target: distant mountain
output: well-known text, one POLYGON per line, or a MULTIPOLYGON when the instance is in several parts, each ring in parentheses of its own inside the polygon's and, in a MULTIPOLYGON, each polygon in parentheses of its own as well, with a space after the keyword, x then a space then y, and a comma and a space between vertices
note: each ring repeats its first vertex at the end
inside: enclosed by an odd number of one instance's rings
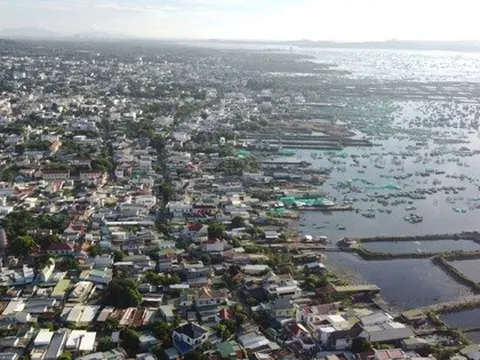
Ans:
POLYGON ((62 35, 46 29, 34 27, 24 27, 20 28, 12 28, 0 29, 0 37, 7 38, 44 38, 61 37, 62 35))
POLYGON ((75 38, 90 39, 125 39, 134 38, 130 35, 125 34, 123 33, 113 33, 97 31, 89 31, 87 32, 83 32, 77 33, 73 35, 75 38))

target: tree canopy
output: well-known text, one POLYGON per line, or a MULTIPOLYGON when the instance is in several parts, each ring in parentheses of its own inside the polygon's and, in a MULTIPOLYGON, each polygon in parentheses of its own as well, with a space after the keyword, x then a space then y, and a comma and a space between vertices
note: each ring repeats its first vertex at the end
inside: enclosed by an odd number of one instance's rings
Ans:
POLYGON ((135 281, 131 279, 113 279, 108 286, 105 298, 105 303, 109 305, 121 308, 135 307, 141 305, 142 297, 137 288, 135 281))
POLYGON ((244 226, 245 225, 245 221, 242 217, 238 216, 236 216, 232 218, 231 223, 232 227, 235 228, 239 228, 244 226))
POLYGON ((72 356, 71 353, 67 352, 63 352, 58 358, 57 360, 72 360, 72 356))
POLYGON ((27 235, 22 235, 24 236, 19 236, 9 243, 9 250, 11 254, 18 256, 28 256, 31 250, 35 245, 35 241, 34 240, 31 236, 27 235))
POLYGON ((224 224, 220 223, 213 223, 208 226, 208 234, 209 238, 221 238, 219 239, 225 238, 226 232, 226 227, 224 224))
POLYGON ((136 354, 138 352, 139 344, 139 334, 135 331, 133 329, 127 327, 127 328, 123 329, 120 335, 120 336, 122 340, 122 346, 128 354, 132 356, 136 354))
POLYGON ((97 351, 105 352, 106 351, 112 350, 116 346, 111 337, 103 337, 99 339, 97 345, 97 351))

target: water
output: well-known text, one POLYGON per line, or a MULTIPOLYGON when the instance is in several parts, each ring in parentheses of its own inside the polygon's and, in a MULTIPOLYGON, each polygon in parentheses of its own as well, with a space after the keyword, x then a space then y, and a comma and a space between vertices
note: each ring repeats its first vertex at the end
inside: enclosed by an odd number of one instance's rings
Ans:
POLYGON ((463 81, 467 82, 480 81, 480 74, 478 70, 480 66, 480 53, 445 51, 397 50, 369 49, 306 49, 298 48, 297 52, 315 56, 318 62, 338 64, 338 69, 352 72, 352 78, 366 78, 388 81, 396 80, 409 81, 463 81))
POLYGON ((473 281, 480 282, 480 271, 479 273, 480 265, 480 259, 475 259, 471 260, 467 260, 455 261, 451 262, 456 268, 462 272, 473 281))
POLYGON ((381 296, 395 308, 401 311, 428 305, 433 303, 453 300, 470 295, 470 290, 466 287, 457 283, 436 266, 428 259, 402 260, 366 261, 355 255, 348 253, 328 253, 329 260, 360 273, 364 280, 370 283, 378 285, 381 289, 381 296))
POLYGON ((470 332, 466 334, 466 336, 471 342, 475 344, 479 344, 480 342, 480 331, 475 331, 477 332, 470 332))
MULTIPOLYGON (((352 205, 358 212, 340 212, 328 214, 319 212, 302 212, 298 224, 299 232, 316 236, 325 235, 334 241, 344 237, 366 237, 449 233, 477 230, 480 211, 480 182, 477 170, 480 166, 480 135, 479 131, 480 111, 480 53, 470 53, 428 51, 294 48, 295 52, 315 56, 317 63, 337 65, 334 69, 347 72, 322 76, 321 80, 304 79, 318 85, 322 102, 345 103, 345 109, 322 109, 320 115, 329 115, 355 133, 357 137, 368 137, 376 146, 369 148, 346 148, 343 152, 347 157, 336 157, 321 151, 298 150, 298 158, 313 163, 313 167, 331 169, 330 175, 321 189, 329 199, 352 205), (397 183, 399 190, 369 190, 366 182, 375 185, 397 183), (404 220, 411 213, 424 217, 422 223, 412 224, 404 220), (361 179, 348 188, 340 188, 338 183, 361 179), (408 195, 428 191, 420 200, 398 194, 408 195), (428 169, 435 169, 439 174, 420 176, 428 169), (357 165, 351 157, 356 155, 357 165), (467 143, 454 143, 459 140, 467 143)), ((355 271, 367 281, 381 286, 381 295, 399 309, 414 308, 440 301, 453 300, 470 293, 467 288, 458 284, 429 260, 365 261, 351 254, 341 253, 329 253, 331 260, 355 271)), ((367 244, 377 249, 394 252, 411 251, 418 248, 423 251, 478 250, 478 245, 466 241, 456 242, 438 242, 367 244)))
MULTIPOLYGON (((403 241, 397 242, 368 242, 364 244, 365 248, 371 251, 376 252, 392 253, 396 254, 401 253, 411 253, 419 251, 432 253, 459 250, 469 251, 480 250, 480 246, 475 242, 467 240, 440 240, 436 241, 426 241, 404 242, 403 241)), ((476 265, 480 264, 478 261, 476 265)))
MULTIPOLYGON (((317 212, 306 212, 301 214, 300 222, 314 231, 311 235, 324 235, 335 238, 346 236, 354 237, 406 235, 418 235, 436 233, 451 233, 477 229, 476 223, 480 213, 479 206, 478 176, 476 171, 480 166, 480 155, 457 158, 450 153, 433 157, 423 157, 419 162, 418 155, 439 149, 433 143, 427 144, 426 149, 415 152, 408 152, 408 146, 412 146, 413 141, 393 139, 381 142, 383 150, 378 148, 347 148, 342 152, 347 154, 347 158, 334 158, 324 152, 301 150, 297 151, 299 158, 311 162, 315 168, 328 168, 333 170, 322 188, 328 198, 341 202, 350 202, 358 212, 324 214, 317 212), (397 194, 428 190, 434 188, 439 191, 425 195, 425 199, 413 199, 405 197, 396 197, 397 194), (396 183, 400 190, 372 190, 358 179, 377 185, 396 183), (405 222, 404 217, 412 213, 423 216, 423 222, 415 224, 405 222), (350 189, 338 188, 338 183, 351 181, 356 180, 350 189), (419 176, 427 169, 435 169, 443 174, 432 174, 427 177, 419 176), (379 196, 387 196, 388 206, 378 203, 379 196), (372 211, 376 218, 367 218, 361 215, 372 211), (409 173, 413 175, 406 179, 394 179, 409 173), (357 156, 360 165, 353 163, 352 155, 357 156), (346 227, 346 231, 338 232, 338 224, 346 227), (441 189, 450 186, 456 187, 455 191, 441 189)), ((452 152, 462 145, 451 145, 452 152)))
POLYGON ((464 329, 480 328, 480 308, 476 308, 478 309, 469 310, 458 312, 446 314, 442 314, 440 318, 448 325, 459 328, 464 329))

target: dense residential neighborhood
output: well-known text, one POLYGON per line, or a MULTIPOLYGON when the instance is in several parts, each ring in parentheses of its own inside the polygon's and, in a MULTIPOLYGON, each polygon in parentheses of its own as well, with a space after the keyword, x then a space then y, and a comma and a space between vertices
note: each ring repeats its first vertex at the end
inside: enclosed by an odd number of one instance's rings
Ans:
MULTIPOLYGON (((351 360, 445 359, 471 360, 479 358, 480 345, 469 345, 462 333, 435 324, 436 314, 403 315, 385 305, 377 295, 382 290, 373 285, 350 283, 328 262, 328 252, 334 250, 327 237, 301 236, 294 228, 299 209, 288 205, 288 197, 314 196, 327 173, 313 170, 286 154, 276 163, 269 155, 283 150, 257 139, 247 139, 247 134, 271 130, 266 120, 277 119, 292 109, 301 97, 317 100, 308 91, 258 88, 259 75, 251 63, 228 52, 220 56, 209 50, 166 45, 164 49, 116 47, 107 44, 59 43, 35 45, 25 42, 6 42, 1 51, 0 74, 0 241, 1 261, 0 284, 0 359, 52 360, 57 359, 105 360, 110 359, 306 359, 351 360)), ((272 61, 272 67, 284 65, 283 60, 272 61)))

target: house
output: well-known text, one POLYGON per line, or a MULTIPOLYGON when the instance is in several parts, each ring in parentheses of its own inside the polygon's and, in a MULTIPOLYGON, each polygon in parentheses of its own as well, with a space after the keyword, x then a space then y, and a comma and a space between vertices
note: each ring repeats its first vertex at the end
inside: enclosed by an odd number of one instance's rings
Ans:
POLYGON ((323 263, 316 261, 314 262, 310 262, 304 265, 303 268, 307 271, 311 273, 318 273, 323 275, 324 274, 327 272, 327 268, 326 267, 323 263))
POLYGON ((70 161, 71 165, 90 168, 92 160, 91 158, 87 157, 75 157, 70 161))
POLYGON ((51 254, 60 256, 65 255, 73 255, 74 253, 74 245, 69 243, 53 243, 48 247, 47 252, 51 254))
POLYGON ((119 167, 115 169, 115 177, 118 179, 123 179, 125 175, 125 169, 123 168, 119 167))
POLYGON ((79 223, 73 224, 75 223, 70 223, 67 228, 63 231, 63 237, 68 241, 77 241, 85 233, 86 229, 86 228, 83 224, 79 223))
POLYGON ((50 258, 45 266, 41 269, 40 270, 38 274, 38 279, 42 282, 48 282, 50 279, 52 275, 55 268, 55 260, 52 258, 50 258))
POLYGON ((149 196, 146 195, 142 196, 136 196, 134 200, 136 205, 137 204, 148 208, 154 207, 157 202, 157 200, 156 196, 149 196))
POLYGON ((181 218, 192 213, 192 208, 193 210, 192 204, 186 203, 179 201, 172 201, 167 204, 168 211, 169 209, 170 214, 172 214, 174 218, 181 218))
POLYGON ((250 332, 244 335, 239 336, 238 339, 239 343, 247 350, 251 352, 255 352, 260 351, 263 353, 271 353, 272 351, 279 350, 280 346, 276 343, 269 340, 261 333, 258 331, 253 331, 255 332, 250 332))
POLYGON ((161 272, 171 270, 174 265, 178 265, 177 253, 166 253, 164 254, 160 254, 158 257, 158 270, 161 272))
POLYGON ((268 242, 274 242, 278 240, 279 238, 279 233, 278 235, 277 231, 271 230, 267 231, 265 231, 265 240, 268 242))
POLYGON ((324 304, 308 306, 303 307, 298 310, 296 314, 296 321, 306 323, 309 327, 313 329, 319 324, 326 319, 326 315, 332 315, 337 314, 339 308, 339 304, 335 303, 331 303, 327 304, 324 304))
MULTIPOLYGON (((178 298, 179 303, 178 305, 182 307, 190 307, 193 305, 196 293, 194 290, 188 287, 184 288, 182 288, 180 293, 179 300, 178 298)), ((172 288, 172 285, 169 287, 172 288)))
POLYGON ((386 350, 374 350, 373 360, 385 360, 402 359, 406 359, 410 357, 405 352, 400 349, 390 349, 386 350))
POLYGON ((51 340, 47 351, 44 360, 55 360, 59 358, 63 351, 65 344, 67 340, 68 334, 67 330, 58 330, 53 336, 51 340))
POLYGON ((208 252, 223 252, 225 249, 226 244, 227 244, 225 240, 219 239, 209 239, 207 240, 202 242, 201 247, 203 251, 208 252))
POLYGON ((373 343, 395 343, 408 338, 414 337, 414 333, 411 328, 408 327, 401 323, 392 321, 374 325, 363 326, 363 331, 358 335, 361 337, 373 343))
POLYGON ((164 320, 168 322, 172 322, 174 319, 174 311, 173 313, 174 307, 171 305, 162 305, 158 308, 160 309, 160 313, 164 320))
POLYGON ((185 235, 192 237, 200 237, 207 236, 208 234, 208 226, 197 222, 195 223, 191 223, 186 226, 184 231, 185 235))
POLYGON ((91 332, 84 330, 72 330, 66 342, 66 349, 76 352, 77 351, 93 351, 95 343, 96 337, 96 332, 91 332))
POLYGON ((214 290, 208 287, 204 287, 199 290, 197 294, 196 303, 197 307, 225 304, 228 298, 225 291, 221 290, 214 290))
POLYGON ((327 315, 320 324, 317 323, 315 327, 310 324, 307 325, 314 328, 314 336, 319 340, 322 346, 330 349, 341 350, 345 350, 351 347, 353 339, 357 337, 362 331, 361 327, 355 326, 344 317, 341 315, 327 315))
POLYGON ((302 325, 295 322, 291 322, 287 324, 285 329, 287 336, 289 336, 291 342, 297 343, 301 345, 303 350, 308 351, 312 350, 316 347, 315 343, 308 330, 302 325))
POLYGON ((290 318, 294 316, 295 310, 295 309, 291 300, 287 299, 276 299, 272 304, 270 311, 272 316, 278 319, 281 318, 290 318))
POLYGON ((201 348, 204 343, 208 340, 209 330, 193 322, 189 322, 180 326, 173 331, 172 338, 174 346, 181 355, 184 355, 196 349, 201 348))
POLYGON ((460 350, 460 353, 461 355, 469 360, 478 360, 480 357, 480 345, 478 344, 474 344, 467 346, 460 350))
POLYGON ((245 265, 242 267, 242 271, 246 274, 253 275, 258 275, 268 271, 270 269, 268 265, 256 264, 247 264, 249 265, 245 265))
POLYGON ((224 308, 219 311, 215 317, 215 322, 219 323, 220 321, 225 320, 230 320, 234 319, 234 314, 232 310, 227 308, 224 308))
POLYGON ((40 177, 44 180, 48 182, 53 181, 64 181, 69 179, 70 177, 70 172, 69 170, 51 169, 44 169, 40 171, 40 177))
POLYGON ((358 337, 360 330, 355 326, 351 328, 337 331, 333 331, 329 334, 326 346, 327 348, 337 350, 346 350, 351 348, 354 339, 358 337))
POLYGON ((301 290, 298 286, 298 282, 289 274, 281 275, 276 275, 272 270, 264 276, 263 281, 263 287, 267 294, 271 297, 284 298, 291 299, 297 297, 301 294, 301 290))
POLYGON ((102 171, 90 170, 84 170, 79 172, 79 179, 82 181, 94 180, 98 179, 102 179, 105 175, 106 174, 102 171))
POLYGON ((393 321, 393 317, 387 313, 382 311, 372 312, 371 314, 360 317, 360 321, 363 327, 364 326, 372 326, 386 323, 387 322, 393 321))
POLYGON ((401 341, 401 346, 404 351, 417 351, 422 350, 428 347, 429 345, 428 341, 423 338, 420 338, 415 337, 411 338, 405 339, 401 341))

